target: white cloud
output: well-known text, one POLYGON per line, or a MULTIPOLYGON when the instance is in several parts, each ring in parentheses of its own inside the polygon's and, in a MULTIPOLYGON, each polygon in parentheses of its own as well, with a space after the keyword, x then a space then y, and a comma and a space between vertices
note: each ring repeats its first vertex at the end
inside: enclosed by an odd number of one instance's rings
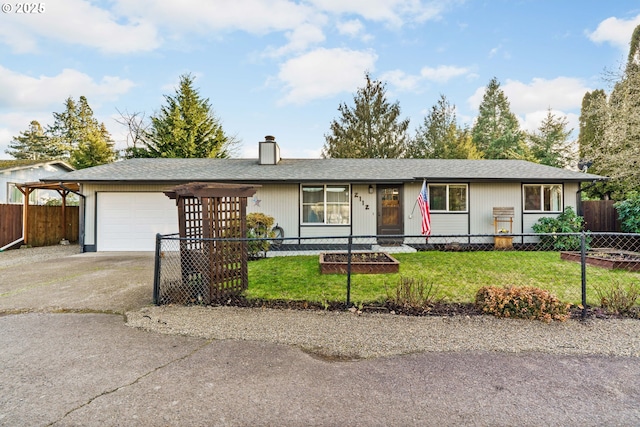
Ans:
POLYGON ((54 3, 47 3, 45 13, 24 15, 16 14, 4 14, 3 23, 0 29, 0 41, 11 46, 15 52, 29 52, 37 50, 38 43, 44 39, 95 48, 106 53, 129 53, 152 50, 159 46, 160 40, 155 27, 143 19, 129 20, 125 17, 116 15, 109 11, 98 7, 87 1, 79 0, 59 0, 54 3))
POLYGON ((90 102, 111 101, 118 99, 118 96, 128 92, 135 84, 129 80, 105 75, 99 83, 91 77, 74 69, 64 69, 60 74, 53 76, 42 76, 34 77, 19 73, 0 66, 0 109, 20 109, 30 111, 36 111, 49 108, 55 105, 62 106, 65 99, 69 97, 78 97, 82 95, 86 96, 90 102))
POLYGON ((311 3, 315 5, 320 10, 335 14, 357 14, 368 20, 387 23, 394 26, 399 26, 408 21, 417 22, 424 22, 428 20, 438 19, 447 6, 449 2, 445 1, 424 3, 420 1, 409 0, 311 0, 311 3))
POLYGON ((158 25, 177 32, 196 32, 209 34, 213 31, 229 31, 240 30, 253 34, 263 34, 274 31, 284 31, 293 29, 307 22, 313 22, 317 19, 322 19, 315 8, 302 3, 298 3, 285 0, 225 0, 209 1, 195 0, 169 1, 159 2, 155 0, 118 0, 116 8, 119 12, 125 15, 150 20, 158 25))
POLYGON ((401 70, 394 70, 383 73, 380 77, 380 81, 387 82, 398 90, 401 91, 415 91, 419 86, 421 79, 421 77, 417 75, 410 75, 401 70))
POLYGON ((597 43, 609 43, 628 52, 628 49, 632 34, 634 30, 640 23, 640 14, 635 17, 627 20, 611 17, 606 19, 599 24, 596 30, 590 33, 586 32, 589 39, 597 43))
MULTIPOLYGON (((551 80, 535 78, 528 84, 517 81, 508 80, 501 88, 509 101, 512 112, 517 115, 522 129, 528 131, 533 131, 537 130, 549 109, 557 116, 566 116, 568 123, 567 130, 573 129, 575 133, 579 125, 579 114, 584 94, 592 89, 585 85, 581 79, 565 77, 559 77, 551 80)), ((485 92, 485 87, 481 87, 467 100, 469 105, 473 110, 477 111, 485 92)))
POLYGON ((265 56, 278 57, 288 54, 301 52, 308 48, 309 46, 321 43, 325 40, 325 36, 321 28, 310 24, 302 24, 302 25, 286 33, 285 36, 289 41, 286 45, 276 49, 268 49, 265 56))
MULTIPOLYGON (((560 77, 549 80, 535 77, 529 84, 509 79, 501 88, 510 102, 511 110, 515 113, 521 115, 538 111, 545 111, 549 108, 561 110, 569 110, 580 108, 584 94, 591 90, 581 79, 565 77, 560 77)), ((476 111, 479 106, 485 92, 485 87, 480 87, 468 100, 468 105, 476 111)))
POLYGON ((303 104, 312 100, 332 96, 345 91, 354 91, 363 81, 365 72, 373 70, 377 56, 374 52, 366 51, 358 51, 346 49, 323 49, 313 51, 292 59, 281 65, 277 78, 284 84, 287 93, 280 103, 285 104, 303 104))
POLYGON ((349 21, 338 22, 336 25, 338 30, 340 34, 346 35, 352 37, 356 37, 364 31, 364 26, 362 22, 358 19, 347 20, 349 21))
POLYGON ((371 41, 374 37, 370 34, 366 33, 364 25, 361 20, 357 19, 353 19, 346 21, 339 22, 335 25, 339 33, 339 34, 347 36, 353 38, 358 38, 363 41, 367 42, 371 41))
POLYGON ((441 83, 445 83, 451 79, 463 75, 468 74, 469 70, 468 68, 452 66, 446 66, 442 65, 435 68, 429 67, 423 67, 420 72, 421 76, 427 80, 436 82, 441 83))
POLYGON ((399 70, 394 70, 384 73, 381 77, 382 81, 388 82, 400 91, 415 91, 419 89, 422 82, 429 81, 439 83, 445 83, 455 77, 469 74, 469 68, 441 65, 437 67, 423 67, 420 71, 420 75, 413 75, 407 74, 403 71, 399 70))

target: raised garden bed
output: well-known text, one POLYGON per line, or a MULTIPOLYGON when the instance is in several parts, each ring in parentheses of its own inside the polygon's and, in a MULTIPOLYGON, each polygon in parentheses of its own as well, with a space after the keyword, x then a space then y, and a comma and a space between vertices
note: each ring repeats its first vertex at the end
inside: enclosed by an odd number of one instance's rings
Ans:
MULTIPOLYGON (((377 274, 396 273, 399 271, 399 261, 388 254, 383 252, 360 252, 351 254, 351 273, 377 274)), ((321 253, 319 260, 320 268, 322 274, 346 274, 348 267, 348 253, 321 253)))
MULTIPOLYGON (((608 248, 600 248, 586 252, 586 263, 590 265, 601 267, 607 269, 621 269, 631 271, 640 271, 640 253, 608 248)), ((560 252, 561 259, 576 262, 581 262, 581 253, 573 251, 560 252)))

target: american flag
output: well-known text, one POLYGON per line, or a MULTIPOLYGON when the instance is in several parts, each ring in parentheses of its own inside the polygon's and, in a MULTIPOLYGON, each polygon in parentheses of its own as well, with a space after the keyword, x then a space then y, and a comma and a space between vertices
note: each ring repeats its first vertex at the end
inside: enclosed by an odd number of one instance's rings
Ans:
POLYGON ((422 234, 427 236, 431 234, 431 223, 429 207, 429 200, 427 187, 426 180, 423 180, 422 188, 418 197, 418 203, 420 211, 422 216, 421 231, 422 234))

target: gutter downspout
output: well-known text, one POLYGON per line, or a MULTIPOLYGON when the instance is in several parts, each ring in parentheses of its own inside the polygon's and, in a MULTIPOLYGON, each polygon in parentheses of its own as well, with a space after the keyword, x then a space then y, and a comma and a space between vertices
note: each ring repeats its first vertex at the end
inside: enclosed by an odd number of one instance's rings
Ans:
POLYGON ((80 206, 79 219, 79 243, 82 253, 86 252, 84 249, 85 231, 85 222, 84 218, 85 214, 86 196, 81 193, 68 188, 62 183, 60 183, 60 187, 68 191, 77 195, 82 198, 82 202, 80 206))
POLYGON ((16 245, 19 243, 24 241, 24 236, 15 241, 8 244, 0 248, 0 252, 2 252, 6 249, 16 245))

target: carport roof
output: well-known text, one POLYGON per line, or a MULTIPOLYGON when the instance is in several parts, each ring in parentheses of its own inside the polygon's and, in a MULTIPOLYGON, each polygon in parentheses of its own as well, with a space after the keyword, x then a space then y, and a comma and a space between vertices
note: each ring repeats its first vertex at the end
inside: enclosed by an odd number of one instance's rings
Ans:
POLYGON ((276 165, 262 165, 255 159, 131 159, 43 178, 45 182, 59 181, 85 183, 106 183, 110 182, 129 183, 175 183, 199 181, 204 182, 237 182, 250 183, 273 182, 394 182, 408 182, 425 179, 433 181, 501 180, 538 182, 565 181, 581 182, 606 179, 598 175, 547 166, 520 160, 452 160, 430 159, 283 159, 276 165))

